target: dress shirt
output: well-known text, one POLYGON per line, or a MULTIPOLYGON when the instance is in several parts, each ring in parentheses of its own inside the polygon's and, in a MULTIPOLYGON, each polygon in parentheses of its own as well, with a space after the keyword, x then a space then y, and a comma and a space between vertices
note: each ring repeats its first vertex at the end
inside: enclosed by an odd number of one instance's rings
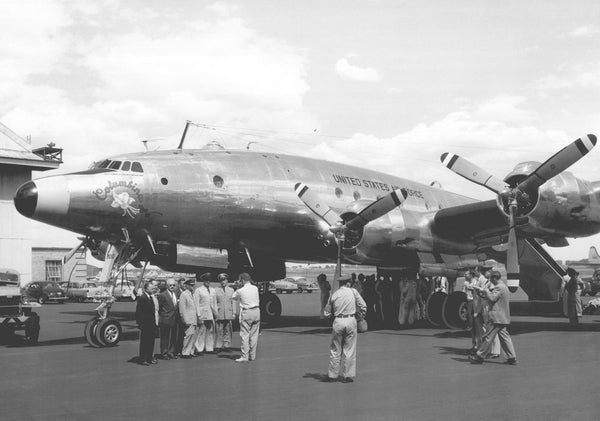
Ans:
POLYGON ((259 307, 259 295, 258 288, 250 283, 246 283, 245 285, 234 292, 232 296, 233 300, 239 300, 241 309, 248 309, 252 308, 259 307))
POLYGON ((159 311, 159 305, 158 300, 156 295, 152 294, 150 297, 152 300, 154 305, 155 321, 157 326, 159 323, 159 314, 158 309, 159 311))
MULTIPOLYGON (((357 313, 356 304, 357 300, 351 287, 343 286, 336 290, 330 298, 329 303, 324 312, 325 316, 329 316, 333 313, 334 317, 355 315, 357 313)), ((365 308, 360 310, 366 312, 366 304, 365 308)))

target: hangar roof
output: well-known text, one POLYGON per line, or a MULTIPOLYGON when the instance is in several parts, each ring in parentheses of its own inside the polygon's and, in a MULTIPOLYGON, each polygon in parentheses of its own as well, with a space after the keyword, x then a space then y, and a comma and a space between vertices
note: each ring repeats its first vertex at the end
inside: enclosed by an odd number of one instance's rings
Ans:
POLYGON ((53 159, 45 159, 41 156, 34 154, 31 150, 31 145, 2 123, 0 123, 0 165, 11 165, 24 166, 37 171, 43 171, 58 168, 61 162, 53 159))

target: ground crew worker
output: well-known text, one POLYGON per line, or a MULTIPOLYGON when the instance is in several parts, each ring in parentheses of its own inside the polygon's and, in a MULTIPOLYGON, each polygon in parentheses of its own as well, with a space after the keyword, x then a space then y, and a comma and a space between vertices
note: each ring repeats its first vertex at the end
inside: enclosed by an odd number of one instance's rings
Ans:
POLYGON ((320 298, 321 306, 320 318, 323 319, 325 318, 324 313, 325 306, 327 305, 330 296, 331 286, 327 280, 327 276, 322 273, 317 276, 317 282, 321 292, 320 298))
POLYGON ((473 364, 481 364, 491 349, 495 338, 499 337, 501 347, 507 358, 506 363, 513 365, 517 363, 515 350, 509 333, 507 328, 510 324, 509 293, 507 286, 501 280, 501 273, 495 270, 490 273, 490 281, 495 286, 490 290, 483 288, 478 288, 483 294, 486 299, 490 302, 492 306, 489 312, 490 321, 493 323, 492 329, 484 334, 484 340, 479 350, 474 355, 469 358, 473 364))
POLYGON ((240 363, 256 360, 256 355, 260 323, 259 292, 257 287, 251 283, 251 276, 247 273, 241 273, 238 278, 244 285, 234 292, 232 298, 239 301, 239 310, 240 336, 242 341, 241 348, 241 356, 234 361, 240 363))
POLYGON ((325 315, 334 317, 332 332, 332 339, 330 349, 330 359, 327 378, 326 381, 336 381, 341 374, 343 383, 353 382, 356 374, 356 353, 357 331, 357 322, 355 316, 357 313, 364 318, 367 310, 365 302, 357 291, 351 288, 352 283, 351 278, 339 278, 340 288, 331 296, 325 311, 325 315))
POLYGON ((217 278, 221 285, 220 287, 215 289, 217 311, 216 320, 216 337, 215 344, 216 352, 224 351, 229 353, 232 340, 232 322, 235 316, 235 303, 232 297, 234 292, 233 288, 228 286, 229 278, 226 273, 220 273, 217 278))
POLYGON ((184 334, 182 352, 182 358, 189 359, 193 357, 196 342, 198 317, 195 303, 193 295, 195 285, 195 281, 192 279, 187 279, 183 284, 185 289, 181 294, 179 300, 179 312, 182 321, 185 327, 184 334))

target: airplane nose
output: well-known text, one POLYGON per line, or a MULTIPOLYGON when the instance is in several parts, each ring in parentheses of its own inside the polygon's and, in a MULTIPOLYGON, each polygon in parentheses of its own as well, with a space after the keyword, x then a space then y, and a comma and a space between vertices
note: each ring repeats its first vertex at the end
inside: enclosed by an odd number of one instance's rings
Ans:
POLYGON ((23 216, 30 217, 34 215, 37 206, 38 198, 38 190, 36 185, 33 181, 29 181, 18 188, 15 194, 14 199, 14 203, 16 208, 23 216))

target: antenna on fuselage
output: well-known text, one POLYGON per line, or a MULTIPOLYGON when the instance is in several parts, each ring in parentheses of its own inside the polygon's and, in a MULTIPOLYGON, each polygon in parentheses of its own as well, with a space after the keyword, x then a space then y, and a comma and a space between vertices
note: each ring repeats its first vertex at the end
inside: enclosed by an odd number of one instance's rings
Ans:
POLYGON ((183 145, 189 126, 192 122, 189 120, 187 120, 186 123, 182 136, 180 143, 177 149, 182 150, 183 145))

